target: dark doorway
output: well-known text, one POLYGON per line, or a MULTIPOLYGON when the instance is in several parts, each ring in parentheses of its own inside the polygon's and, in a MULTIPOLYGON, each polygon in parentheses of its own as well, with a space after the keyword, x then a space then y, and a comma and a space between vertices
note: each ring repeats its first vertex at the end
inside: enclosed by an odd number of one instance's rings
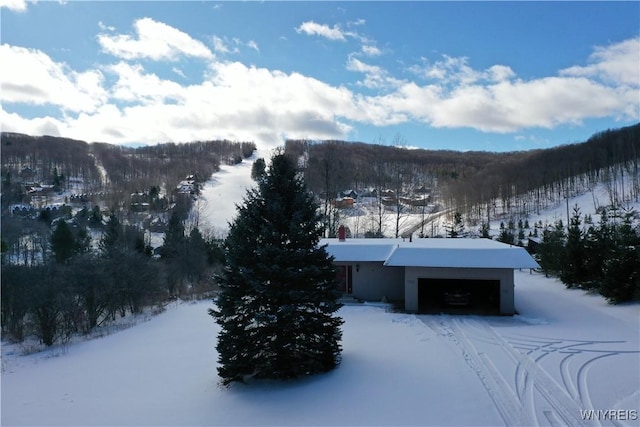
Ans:
POLYGON ((418 281, 418 294, 419 312, 424 313, 476 314, 500 314, 500 280, 444 279, 429 279, 425 278, 418 281))
POLYGON ((346 266, 337 266, 337 279, 340 284, 340 290, 345 294, 352 294, 352 265, 346 266))

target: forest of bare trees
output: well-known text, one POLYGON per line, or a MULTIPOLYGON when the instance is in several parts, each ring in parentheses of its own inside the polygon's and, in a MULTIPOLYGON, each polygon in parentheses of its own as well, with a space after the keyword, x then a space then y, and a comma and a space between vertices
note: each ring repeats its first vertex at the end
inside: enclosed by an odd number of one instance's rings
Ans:
MULTIPOLYGON (((324 200, 324 210, 331 218, 330 199, 344 189, 360 190, 370 188, 378 190, 391 189, 397 194, 410 192, 419 187, 429 187, 443 209, 462 213, 471 225, 487 223, 498 216, 520 218, 560 203, 567 198, 586 192, 598 183, 604 183, 609 186, 612 202, 622 203, 627 199, 640 199, 640 175, 637 170, 640 157, 640 124, 632 126, 598 133, 585 142, 559 146, 554 148, 501 153, 487 152, 461 152, 442 150, 418 150, 403 148, 401 144, 386 145, 339 141, 289 140, 286 144, 286 153, 300 160, 309 187, 324 200)), ((398 201, 395 211, 399 222, 402 206, 398 201)))
POLYGON ((109 191, 112 206, 126 206, 131 193, 147 190, 154 186, 161 188, 169 197, 179 183, 189 175, 197 182, 203 182, 219 169, 220 164, 237 163, 250 156, 256 148, 253 142, 234 142, 225 140, 192 142, 182 144, 170 143, 134 148, 102 143, 90 143, 64 138, 46 136, 38 137, 12 133, 1 133, 2 160, 3 204, 19 202, 10 188, 12 183, 20 186, 30 182, 45 184, 57 183, 63 187, 69 188, 74 181, 80 181, 84 192, 109 191))

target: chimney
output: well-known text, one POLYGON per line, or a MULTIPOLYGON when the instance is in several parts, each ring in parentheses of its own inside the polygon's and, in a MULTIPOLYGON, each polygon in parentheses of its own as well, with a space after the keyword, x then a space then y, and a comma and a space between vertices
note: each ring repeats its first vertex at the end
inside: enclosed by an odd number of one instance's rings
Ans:
POLYGON ((338 230, 338 238, 340 242, 344 242, 346 238, 346 227, 343 225, 341 225, 338 230))

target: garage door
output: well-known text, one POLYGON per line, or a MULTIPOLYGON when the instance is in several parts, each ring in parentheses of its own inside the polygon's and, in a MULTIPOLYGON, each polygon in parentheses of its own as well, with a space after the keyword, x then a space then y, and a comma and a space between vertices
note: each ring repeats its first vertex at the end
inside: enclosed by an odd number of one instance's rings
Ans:
POLYGON ((421 278, 418 282, 419 311, 423 313, 482 314, 488 314, 492 315, 500 313, 500 280, 443 279, 421 278))

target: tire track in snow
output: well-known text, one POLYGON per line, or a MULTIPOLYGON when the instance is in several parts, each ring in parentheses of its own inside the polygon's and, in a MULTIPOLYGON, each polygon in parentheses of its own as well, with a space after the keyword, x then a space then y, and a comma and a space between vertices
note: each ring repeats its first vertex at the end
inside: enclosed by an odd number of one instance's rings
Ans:
MULTIPOLYGON (((587 381, 589 372, 596 362, 605 358, 625 354, 638 354, 638 351, 630 350, 612 350, 610 345, 619 344, 625 344, 626 341, 576 340, 570 339, 543 338, 517 335, 504 338, 514 347, 526 352, 536 363, 540 363, 553 355, 562 355, 562 359, 559 361, 558 368, 562 384, 572 399, 578 403, 585 409, 594 408, 587 381), (572 373, 570 367, 574 367, 575 372, 572 373), (597 348, 584 348, 593 345, 597 348), (600 350, 601 345, 606 347, 600 350)), ((563 423, 554 416, 553 411, 542 411, 544 415, 552 425, 559 425, 563 423)), ((591 423, 601 427, 602 421, 593 419, 591 423)), ((608 420, 612 425, 619 425, 615 420, 608 420)))
POLYGON ((586 425, 585 421, 581 419, 581 412, 584 408, 572 398, 570 394, 564 389, 543 369, 528 355, 517 350, 501 335, 492 327, 487 324, 482 324, 485 329, 505 351, 511 355, 517 360, 518 366, 525 370, 532 381, 535 388, 549 403, 554 410, 556 415, 562 420, 563 424, 571 426, 579 426, 586 425))
MULTIPOLYGON (((472 319, 462 320, 446 316, 421 316, 421 320, 440 335, 449 339, 460 349, 466 362, 477 375, 495 404, 506 425, 539 425, 536 414, 535 393, 540 394, 552 409, 542 411, 547 423, 554 425, 583 426, 591 424, 581 419, 584 400, 590 401, 585 388, 581 388, 582 383, 586 384, 586 380, 579 380, 574 385, 569 379, 560 384, 536 362, 541 358, 560 349, 555 346, 564 344, 562 340, 555 340, 551 343, 542 341, 529 346, 525 345, 524 353, 509 342, 494 328, 483 321, 472 319), (515 365, 514 383, 515 389, 511 388, 500 371, 496 367, 487 354, 480 352, 467 334, 477 340, 496 345, 506 353, 515 365), (535 359, 532 353, 536 350, 543 350, 543 355, 535 359), (577 396, 572 396, 571 388, 577 396)), ((588 362, 582 365, 579 371, 586 375, 588 362)), ((580 350, 564 348, 571 356, 580 350)))
POLYGON ((448 338, 461 350, 464 360, 480 379, 506 425, 511 426, 518 426, 533 425, 533 420, 525 413, 518 397, 510 388, 502 376, 493 364, 488 363, 485 355, 478 352, 477 348, 472 344, 453 319, 448 317, 435 318, 422 316, 421 320, 439 335, 448 338))

